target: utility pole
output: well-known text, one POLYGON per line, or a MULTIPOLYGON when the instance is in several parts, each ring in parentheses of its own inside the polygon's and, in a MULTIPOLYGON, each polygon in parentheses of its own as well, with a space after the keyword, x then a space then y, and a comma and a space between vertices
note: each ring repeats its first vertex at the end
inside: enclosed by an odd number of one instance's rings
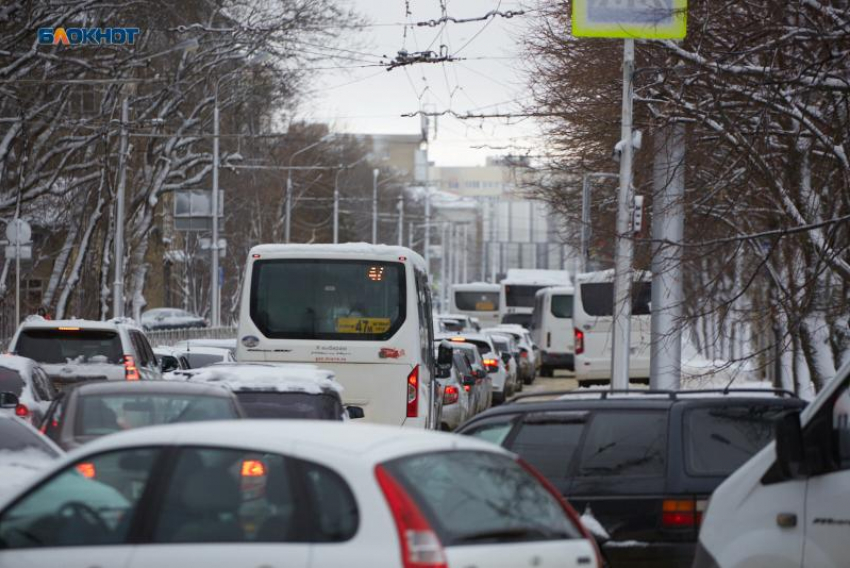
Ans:
POLYGON ((414 225, 413 221, 409 221, 408 224, 408 249, 409 247, 412 251, 413 250, 414 244, 414 225))
POLYGON ((398 203, 397 207, 398 211, 398 223, 397 230, 398 246, 403 246, 403 237, 404 215, 404 196, 402 192, 398 198, 398 203))
POLYGON ((376 167, 373 171, 373 184, 372 207, 372 243, 377 245, 378 215, 378 178, 380 171, 376 167))
POLYGON ((462 261, 463 265, 462 272, 462 282, 467 284, 468 280, 468 250, 469 246, 468 233, 469 224, 463 224, 463 234, 462 257, 462 261))
POLYGON ((447 225, 442 223, 441 230, 441 249, 442 247, 440 262, 440 279, 441 283, 440 298, 441 307, 442 311, 446 311, 446 307, 443 302, 445 295, 444 290, 446 286, 447 272, 447 257, 448 253, 447 238, 447 225))
POLYGON ((216 88, 214 107, 213 170, 213 181, 211 205, 212 222, 212 230, 210 250, 212 255, 211 268, 211 298, 212 302, 211 313, 211 321, 212 327, 220 327, 219 277, 218 229, 219 169, 220 162, 219 143, 219 124, 220 120, 218 98, 218 88, 216 88))
POLYGON ((333 196, 333 243, 338 244, 339 230, 339 176, 343 170, 342 164, 340 164, 338 172, 335 176, 333 196))
POLYGON ((627 390, 629 385, 630 326, 631 306, 633 242, 631 233, 632 203, 632 131, 634 39, 624 39, 622 122, 620 166, 618 205, 618 211, 616 225, 616 238, 613 323, 611 389, 627 390))
POLYGON ((591 195, 592 187, 590 181, 591 177, 618 179, 619 174, 600 172, 591 172, 583 174, 582 185, 582 217, 580 255, 580 266, 581 272, 587 272, 587 262, 589 258, 589 241, 591 237, 591 195))
POLYGON ((125 95, 122 104, 120 137, 119 154, 119 176, 116 199, 115 235, 114 252, 115 259, 113 293, 113 317, 120 317, 124 316, 123 291, 124 238, 125 212, 126 174, 127 166, 128 138, 127 125, 129 121, 129 98, 125 95))
POLYGON ((652 249, 652 270, 650 388, 659 389, 679 390, 681 381, 681 340, 683 291, 681 259, 684 230, 684 165, 685 155, 684 124, 676 124, 663 127, 656 141, 653 182, 652 249))

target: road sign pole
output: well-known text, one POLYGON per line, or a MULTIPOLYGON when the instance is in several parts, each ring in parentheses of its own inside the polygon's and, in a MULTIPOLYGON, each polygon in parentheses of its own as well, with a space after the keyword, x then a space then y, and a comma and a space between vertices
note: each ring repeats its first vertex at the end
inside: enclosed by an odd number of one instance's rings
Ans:
POLYGON ((16 325, 19 325, 21 321, 20 314, 20 259, 21 255, 20 246, 20 240, 18 239, 15 244, 16 252, 16 313, 16 325))
POLYGON ((633 241, 631 233, 632 155, 633 151, 632 140, 633 81, 634 58, 634 39, 624 39, 622 124, 619 186, 616 235, 614 298, 611 388, 626 390, 629 386, 630 327, 631 304, 633 241))

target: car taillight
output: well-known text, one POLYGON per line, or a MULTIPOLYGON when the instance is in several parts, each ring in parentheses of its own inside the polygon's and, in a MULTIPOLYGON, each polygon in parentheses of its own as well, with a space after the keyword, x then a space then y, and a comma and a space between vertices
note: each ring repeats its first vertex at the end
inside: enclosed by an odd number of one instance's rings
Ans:
POLYGON ((88 479, 94 479, 96 476, 96 469, 94 464, 89 462, 85 462, 79 464, 75 467, 78 472, 84 477, 88 479))
POLYGON ((382 465, 378 465, 375 470, 375 475, 395 521, 401 548, 402 564, 404 568, 447 568, 447 563, 440 540, 416 504, 403 488, 382 465))
POLYGON ((29 416, 30 412, 27 406, 20 403, 15 406, 15 416, 22 418, 26 418, 29 416))
POLYGON ((459 391, 457 387, 453 385, 450 385, 445 388, 443 396, 443 403, 447 405, 457 403, 459 398, 459 391))
POLYGON ((409 418, 418 416, 419 376, 419 365, 416 365, 407 377, 407 411, 406 416, 409 418))
POLYGON ((584 332, 578 329, 574 329, 575 333, 574 350, 575 354, 582 354, 584 351, 584 332))
POLYGON ((463 389, 464 387, 465 392, 469 393, 471 390, 471 386, 469 385, 464 385, 463 389))
POLYGON ((697 503, 694 499, 670 499, 662 501, 662 526, 666 528, 681 528, 698 527, 702 519, 703 510, 698 510, 697 503))
POLYGON ((133 355, 124 355, 125 379, 128 381, 138 381, 140 378, 139 372, 134 359, 133 355))
POLYGON ((241 468, 241 473, 242 477, 261 477, 266 475, 266 468, 262 461, 256 460, 243 460, 241 468))
POLYGON ((494 372, 498 370, 498 361, 494 359, 484 359, 483 362, 488 372, 494 372))
POLYGON ((578 514, 555 486, 535 468, 519 457, 516 461, 541 484, 557 501, 561 506, 567 516, 578 529, 581 533, 593 546, 597 561, 597 566, 601 567, 605 565, 603 561, 602 555, 595 538, 586 527, 582 523, 578 514))
POLYGON ((520 357, 524 359, 528 358, 528 354, 526 351, 521 351, 520 356, 520 357))

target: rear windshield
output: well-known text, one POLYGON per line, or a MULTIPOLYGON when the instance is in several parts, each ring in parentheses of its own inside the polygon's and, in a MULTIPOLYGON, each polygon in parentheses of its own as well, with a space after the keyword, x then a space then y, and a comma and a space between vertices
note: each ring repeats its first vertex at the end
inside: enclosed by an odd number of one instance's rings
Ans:
POLYGON ((178 394, 112 395, 89 395, 79 396, 74 429, 75 437, 82 438, 92 438, 109 434, 114 432, 152 425, 209 420, 223 420, 239 418, 231 399, 207 396, 190 396, 178 394))
POLYGON ((481 341, 470 340, 466 340, 467 343, 474 345, 482 356, 493 351, 492 347, 488 343, 481 341))
MULTIPOLYGON (((584 311, 590 316, 601 317, 613 315, 613 282, 598 282, 581 284, 579 288, 581 296, 581 300, 584 311)), ((651 297, 651 282, 634 282, 632 292, 632 315, 647 315, 651 313, 650 307, 651 297)))
MULTIPOLYGON (((43 441, 38 433, 27 428, 15 419, 0 419, 0 451, 5 451, 18 452, 30 450, 40 452, 51 457, 58 457, 57 453, 43 441)), ((4 461, 0 456, 0 462, 4 461)))
POLYGON ((584 477, 625 476, 663 476, 666 462, 667 412, 634 412, 612 411, 595 413, 590 425, 580 456, 578 475, 584 477))
POLYGON ((684 415, 685 439, 685 456, 688 472, 693 475, 718 476, 727 477, 772 440, 774 433, 774 421, 787 411, 789 407, 767 404, 749 403, 745 406, 732 406, 695 408, 687 410, 684 415))
POLYGON ((517 324, 527 328, 530 326, 532 319, 532 314, 507 314, 502 318, 501 323, 506 324, 517 324))
POLYGON ((24 384, 23 380, 17 371, 1 367, 0 368, 0 392, 9 392, 14 394, 19 397, 21 396, 23 390, 24 384))
POLYGON ((573 310, 573 295, 553 295, 551 302, 551 312, 554 317, 559 318, 572 318, 573 310))
POLYGON ((343 412, 342 406, 338 398, 325 394, 315 394, 287 392, 261 392, 244 391, 235 393, 248 418, 267 419, 302 419, 341 420, 343 412))
POLYGON ((262 260, 254 262, 251 287, 250 316, 262 333, 269 338, 360 340, 385 340, 393 336, 405 320, 405 269, 403 264, 371 261, 300 260, 262 260))
POLYGON ((492 341, 495 347, 499 353, 510 351, 509 343, 505 340, 493 337, 492 341))
POLYGON ((391 475, 399 482, 417 503, 444 544, 448 546, 470 544, 500 542, 507 540, 529 541, 582 538, 556 499, 511 457, 483 452, 453 451, 404 457, 384 465, 391 475))
POLYGON ((44 364, 89 363, 101 363, 118 364, 122 362, 123 351, 119 335, 115 331, 103 330, 83 330, 29 329, 21 332, 16 345, 16 354, 27 357, 44 364))
POLYGON ((467 311, 497 311, 499 302, 499 292, 457 291, 455 293, 455 304, 458 310, 467 311))
POLYGON ((533 307, 537 291, 546 287, 541 285, 506 285, 505 290, 506 306, 517 307, 533 307))
POLYGON ((224 355, 201 353, 186 352, 185 356, 190 367, 194 369, 211 365, 224 361, 224 355))

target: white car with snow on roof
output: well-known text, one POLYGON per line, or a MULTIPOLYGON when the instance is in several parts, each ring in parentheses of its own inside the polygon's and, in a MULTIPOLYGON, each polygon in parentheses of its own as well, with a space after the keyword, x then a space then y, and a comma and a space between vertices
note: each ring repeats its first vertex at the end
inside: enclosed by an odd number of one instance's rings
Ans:
POLYGON ((241 307, 236 358, 240 362, 278 362, 317 364, 334 372, 337 381, 344 387, 344 403, 363 407, 367 421, 419 428, 437 427, 437 382, 434 375, 433 323, 429 278, 424 258, 408 248, 360 243, 334 245, 262 245, 252 248, 248 256, 241 307))
POLYGON ((59 390, 77 383, 94 380, 154 380, 162 378, 158 361, 142 329, 130 319, 122 318, 105 321, 76 319, 60 320, 47 320, 37 316, 31 316, 20 325, 11 342, 9 349, 11 353, 32 359, 39 363, 59 390))
POLYGON ((334 373, 308 364, 237 363, 233 364, 219 364, 179 373, 189 381, 222 385, 234 392, 248 418, 268 419, 273 418, 333 420, 345 420, 351 418, 362 418, 364 413, 362 408, 355 406, 344 407, 341 397, 343 387, 334 380, 334 373))

